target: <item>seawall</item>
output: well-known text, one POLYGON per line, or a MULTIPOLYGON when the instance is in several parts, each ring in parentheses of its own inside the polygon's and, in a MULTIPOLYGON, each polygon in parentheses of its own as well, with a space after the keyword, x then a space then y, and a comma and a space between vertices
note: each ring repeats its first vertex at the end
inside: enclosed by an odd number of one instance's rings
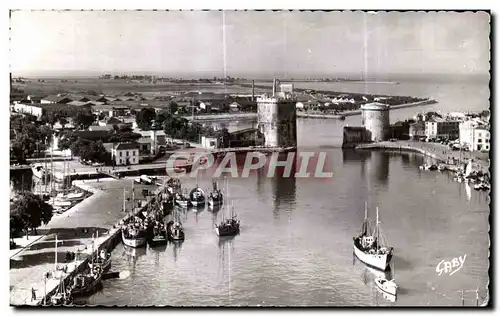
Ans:
MULTIPOLYGON (((340 119, 344 118, 348 116, 361 115, 361 110, 353 110, 351 111, 345 111, 339 114, 315 114, 311 113, 297 112, 297 117, 306 118, 330 119, 340 119)), ((391 110, 403 108, 420 106, 437 103, 437 101, 429 99, 430 100, 426 100, 410 103, 390 106, 391 110)))

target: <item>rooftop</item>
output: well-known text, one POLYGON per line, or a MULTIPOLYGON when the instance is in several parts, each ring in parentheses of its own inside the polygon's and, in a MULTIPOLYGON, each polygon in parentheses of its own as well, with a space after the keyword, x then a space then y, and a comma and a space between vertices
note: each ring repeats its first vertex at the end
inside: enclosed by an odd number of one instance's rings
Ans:
POLYGON ((139 147, 140 146, 136 143, 121 143, 116 146, 116 150, 127 150, 138 149, 139 147))

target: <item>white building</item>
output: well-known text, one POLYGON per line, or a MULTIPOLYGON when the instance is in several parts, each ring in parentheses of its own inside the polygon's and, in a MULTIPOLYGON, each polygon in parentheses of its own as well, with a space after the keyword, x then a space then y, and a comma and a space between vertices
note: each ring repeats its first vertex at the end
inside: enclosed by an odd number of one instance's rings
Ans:
POLYGON ((120 143, 112 149, 112 156, 115 162, 115 165, 130 165, 139 163, 139 145, 134 143, 120 143))
POLYGON ((459 138, 460 144, 467 147, 471 151, 490 151, 490 131, 485 127, 480 125, 473 121, 466 121, 459 124, 459 138))
POLYGON ((42 107, 34 105, 16 103, 18 104, 14 104, 14 111, 18 113, 27 114, 35 116, 39 118, 43 115, 43 111, 42 107))
POLYGON ((213 149, 218 148, 219 142, 217 138, 215 137, 210 137, 202 136, 201 140, 201 144, 203 148, 208 149, 213 149))

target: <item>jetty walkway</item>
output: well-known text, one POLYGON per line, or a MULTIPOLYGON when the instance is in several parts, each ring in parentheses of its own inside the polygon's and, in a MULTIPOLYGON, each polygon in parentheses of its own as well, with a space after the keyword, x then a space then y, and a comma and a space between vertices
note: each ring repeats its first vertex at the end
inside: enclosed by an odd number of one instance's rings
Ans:
MULTIPOLYGON (((422 142, 414 141, 385 141, 382 142, 356 145, 355 149, 378 149, 396 151, 418 152, 419 153, 437 160, 442 163, 447 163, 452 158, 458 161, 464 162, 469 159, 473 159, 472 168, 476 170, 488 171, 490 164, 489 153, 475 152, 471 152, 452 150, 447 146, 439 143, 422 142)), ((457 165, 446 165, 451 169, 457 169, 457 165)))
MULTIPOLYGON (((55 270, 55 236, 57 235, 58 242, 57 251, 57 259, 58 267, 66 267, 67 273, 63 273, 63 280, 68 283, 72 276, 84 268, 92 250, 92 235, 98 232, 99 237, 95 242, 95 250, 106 248, 109 252, 120 240, 118 223, 130 216, 131 213, 137 213, 152 200, 148 197, 144 197, 140 193, 144 187, 151 190, 151 186, 134 185, 135 199, 137 203, 133 209, 131 203, 126 204, 127 210, 123 212, 123 204, 124 186, 127 198, 132 196, 133 179, 116 180, 112 179, 102 179, 98 181, 92 180, 73 181, 75 185, 94 194, 59 216, 54 216, 48 224, 38 228, 38 234, 44 236, 10 258, 10 304, 16 306, 41 304, 44 296, 48 296, 55 292, 60 281, 52 275, 55 270), (67 261, 66 252, 79 253, 77 261, 67 261), (32 288, 36 294, 36 299, 32 301, 32 288), (45 279, 46 273, 49 273, 49 278, 45 279)), ((164 188, 160 187, 153 194, 157 194, 164 188)))

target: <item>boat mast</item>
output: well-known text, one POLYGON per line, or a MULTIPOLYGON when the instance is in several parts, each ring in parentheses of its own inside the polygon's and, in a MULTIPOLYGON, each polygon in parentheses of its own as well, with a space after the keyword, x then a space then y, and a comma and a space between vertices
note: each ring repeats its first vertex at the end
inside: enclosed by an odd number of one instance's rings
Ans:
POLYGON ((380 222, 379 221, 379 210, 377 206, 376 211, 376 222, 377 238, 377 249, 381 248, 380 247, 379 236, 380 236, 379 231, 380 231, 379 226, 380 222))
POLYGON ((134 180, 132 183, 132 213, 135 209, 135 195, 134 180))
POLYGON ((123 189, 123 210, 125 213, 126 209, 126 191, 124 187, 123 189))
POLYGON ((57 246, 58 242, 57 235, 55 237, 55 270, 57 273, 57 246))

